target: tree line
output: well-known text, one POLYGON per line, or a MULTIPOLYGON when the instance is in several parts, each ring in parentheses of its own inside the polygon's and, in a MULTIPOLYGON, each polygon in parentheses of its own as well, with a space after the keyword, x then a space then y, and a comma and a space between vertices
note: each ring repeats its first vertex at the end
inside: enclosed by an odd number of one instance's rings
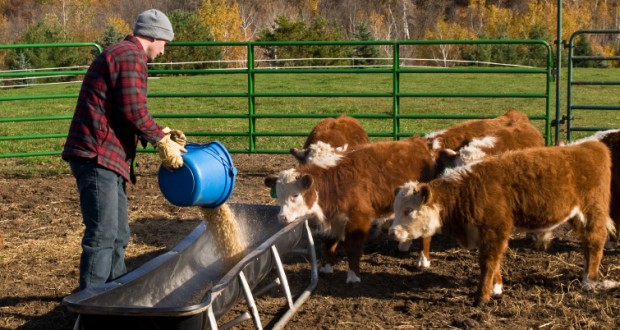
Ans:
MULTIPOLYGON (((266 1, 246 0, 137 0, 133 1, 111 0, 0 0, 0 27, 4 32, 0 37, 0 43, 7 44, 17 43, 96 42, 105 47, 130 33, 136 14, 153 6, 167 13, 175 29, 175 41, 280 41, 303 40, 396 40, 541 39, 553 45, 556 38, 557 1, 545 0, 275 0, 266 1)), ((449 60, 465 60, 474 63, 497 62, 530 65, 545 65, 540 49, 522 46, 489 45, 482 47, 472 47, 465 45, 446 45, 427 47, 410 47, 402 56, 440 61, 449 66, 449 60)), ((564 0, 563 4, 562 27, 562 40, 568 40, 573 32, 582 29, 620 29, 620 0, 564 0)), ((391 56, 389 48, 377 46, 335 47, 308 47, 268 47, 259 55, 268 59, 306 58, 307 60, 288 63, 292 65, 314 65, 312 58, 333 58, 334 63, 343 58, 357 58, 356 64, 372 65, 378 61, 372 59, 391 56)), ((20 49, 0 52, 0 69, 22 69, 32 67, 53 67, 83 64, 85 57, 93 56, 86 51, 80 53, 73 50, 20 49)), ((170 47, 162 61, 189 61, 202 58, 205 62, 189 65, 193 67, 209 67, 216 60, 240 60, 245 58, 244 50, 239 47, 170 47)), ((578 39, 575 51, 582 55, 600 55, 611 56, 620 54, 620 38, 616 35, 595 35, 578 39)), ((583 61, 584 66, 594 64, 583 61)))

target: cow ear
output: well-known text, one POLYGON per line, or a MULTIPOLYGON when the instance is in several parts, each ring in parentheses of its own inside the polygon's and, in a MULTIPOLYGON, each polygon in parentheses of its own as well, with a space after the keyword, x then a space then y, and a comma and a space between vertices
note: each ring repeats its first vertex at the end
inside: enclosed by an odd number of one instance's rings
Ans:
POLYGON ((418 190, 418 193, 423 203, 427 203, 431 197, 431 193, 429 188, 428 185, 424 184, 420 186, 418 190))
POLYGON ((270 174, 265 177, 264 182, 265 186, 272 188, 274 188, 276 185, 277 180, 277 176, 272 174, 270 174))
POLYGON ((439 153, 437 162, 438 172, 441 172, 447 168, 451 168, 455 166, 454 165, 455 160, 459 155, 457 152, 451 149, 442 149, 439 153))
POLYGON ((304 174, 301 178, 301 184, 303 189, 308 189, 312 186, 313 180, 312 176, 309 174, 304 174))
POLYGON ((306 149, 302 149, 292 148, 291 147, 290 152, 299 162, 305 162, 308 152, 308 150, 306 149))

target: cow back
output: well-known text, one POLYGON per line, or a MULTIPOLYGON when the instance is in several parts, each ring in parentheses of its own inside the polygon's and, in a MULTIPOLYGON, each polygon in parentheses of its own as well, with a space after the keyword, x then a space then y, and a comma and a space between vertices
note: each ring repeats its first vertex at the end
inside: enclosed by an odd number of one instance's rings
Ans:
POLYGON ((438 134, 431 134, 429 140, 430 147, 436 151, 443 149, 449 149, 456 150, 460 149, 472 141, 472 139, 487 136, 496 131, 504 127, 516 125, 523 122, 528 122, 528 117, 523 113, 513 109, 509 109, 505 114, 496 118, 488 119, 478 119, 468 120, 450 127, 444 131, 438 134))
POLYGON ((440 193, 438 194, 451 212, 449 217, 458 221, 505 221, 501 215, 515 216, 516 226, 524 225, 542 229, 545 225, 566 217, 576 208, 584 212, 602 205, 609 205, 609 186, 611 174, 610 169, 611 161, 609 151, 605 145, 597 141, 590 141, 579 144, 560 147, 542 147, 510 151, 456 171, 431 183, 440 193), (499 220, 488 220, 495 218, 499 220))
POLYGON ((423 139, 419 138, 412 138, 402 141, 385 141, 368 144, 347 153, 336 166, 327 169, 311 164, 303 165, 298 168, 298 172, 310 174, 315 179, 314 190, 318 193, 320 206, 328 217, 349 210, 366 213, 372 218, 391 212, 394 199, 394 191, 405 182, 413 180, 428 181, 434 177, 434 168, 432 156, 423 139))
POLYGON ((320 121, 311 131, 304 144, 304 149, 308 149, 310 145, 320 141, 327 143, 335 147, 340 147, 346 145, 350 148, 359 145, 368 143, 369 139, 365 130, 358 120, 352 117, 344 115, 341 115, 336 118, 326 118, 320 121))

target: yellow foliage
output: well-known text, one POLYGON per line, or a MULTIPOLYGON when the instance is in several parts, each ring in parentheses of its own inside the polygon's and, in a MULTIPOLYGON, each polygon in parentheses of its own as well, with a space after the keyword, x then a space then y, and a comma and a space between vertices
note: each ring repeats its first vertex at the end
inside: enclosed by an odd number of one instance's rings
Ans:
POLYGON ((238 3, 235 1, 229 6, 226 0, 204 0, 198 10, 198 16, 211 30, 216 41, 243 41, 243 34, 241 28, 242 21, 239 12, 238 3))
MULTIPOLYGON (((245 35, 242 28, 242 20, 239 11, 238 3, 234 1, 229 5, 227 0, 204 0, 198 10, 198 16, 210 29, 216 41, 245 41, 245 35)), ((242 66, 246 64, 242 61, 246 59, 245 49, 242 47, 227 47, 223 47, 223 55, 225 60, 238 61, 232 66, 242 66)))
POLYGON ((130 25, 125 20, 118 16, 112 16, 107 19, 107 25, 110 25, 114 27, 117 31, 121 32, 121 34, 130 34, 132 33, 132 29, 130 25))
MULTIPOLYGON (((430 40, 464 40, 471 39, 475 36, 471 31, 455 22, 448 22, 443 18, 438 20, 434 28, 435 29, 425 31, 424 38, 430 40)), ((452 65, 450 61, 460 59, 459 50, 460 45, 454 44, 442 44, 422 48, 420 56, 421 55, 425 57, 439 59, 441 60, 440 64, 446 67, 452 65)))
MULTIPOLYGON (((372 12, 369 17, 368 19, 371 31, 372 31, 373 35, 378 36, 380 36, 380 31, 383 31, 383 28, 385 24, 385 17, 382 15, 378 13, 374 12, 372 12)), ((384 37, 383 37, 379 37, 382 38, 388 39, 384 37)))
POLYGON ((318 9, 320 1, 321 0, 305 0, 306 3, 305 4, 306 8, 314 15, 315 15, 318 13, 318 9))
MULTIPOLYGON (((587 3, 567 2, 563 2, 562 13, 562 34, 561 38, 564 40, 569 40, 571 35, 575 32, 582 29, 587 29, 592 27, 592 13, 587 3)), ((547 13, 546 25, 553 36, 557 36, 557 6, 556 1, 552 3, 546 3, 545 9, 547 13)))
MULTIPOLYGON (((7 18, 5 15, 0 14, 0 30, 6 31, 8 23, 8 19, 7 18)), ((5 43, 9 40, 5 39, 8 37, 7 36, 4 32, 0 38, 0 43, 5 43)), ((0 6, 2 1, 3 0, 0 0, 0 6)))
POLYGON ((512 17, 512 11, 506 8, 502 8, 492 5, 488 8, 488 12, 486 22, 486 28, 489 33, 494 36, 498 36, 502 35, 503 29, 509 30, 512 17))
POLYGON ((74 40, 79 41, 90 41, 95 40, 103 28, 95 29, 94 21, 98 12, 97 8, 101 3, 94 0, 53 0, 48 2, 50 12, 44 16, 45 21, 51 24, 56 24, 62 27, 65 32, 74 40))
POLYGON ((593 53, 598 55, 605 56, 614 56, 616 51, 614 46, 610 44, 603 46, 597 44, 592 47, 593 51, 593 53))
POLYGON ((471 39, 474 37, 473 33, 459 24, 455 22, 448 22, 444 19, 437 20, 437 22, 433 30, 427 30, 424 35, 425 39, 448 40, 464 40, 471 39))

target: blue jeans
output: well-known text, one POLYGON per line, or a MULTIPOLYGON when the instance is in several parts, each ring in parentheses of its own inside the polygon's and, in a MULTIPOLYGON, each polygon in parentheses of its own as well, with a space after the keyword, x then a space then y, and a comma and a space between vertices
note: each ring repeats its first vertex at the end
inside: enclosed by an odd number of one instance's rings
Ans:
POLYGON ((126 184, 123 177, 112 171, 98 166, 94 160, 70 160, 69 162, 73 175, 75 176, 80 197, 80 206, 85 227, 82 243, 82 252, 80 260, 80 272, 79 285, 81 289, 102 284, 122 275, 126 272, 124 257, 130 234, 127 205, 126 184))

